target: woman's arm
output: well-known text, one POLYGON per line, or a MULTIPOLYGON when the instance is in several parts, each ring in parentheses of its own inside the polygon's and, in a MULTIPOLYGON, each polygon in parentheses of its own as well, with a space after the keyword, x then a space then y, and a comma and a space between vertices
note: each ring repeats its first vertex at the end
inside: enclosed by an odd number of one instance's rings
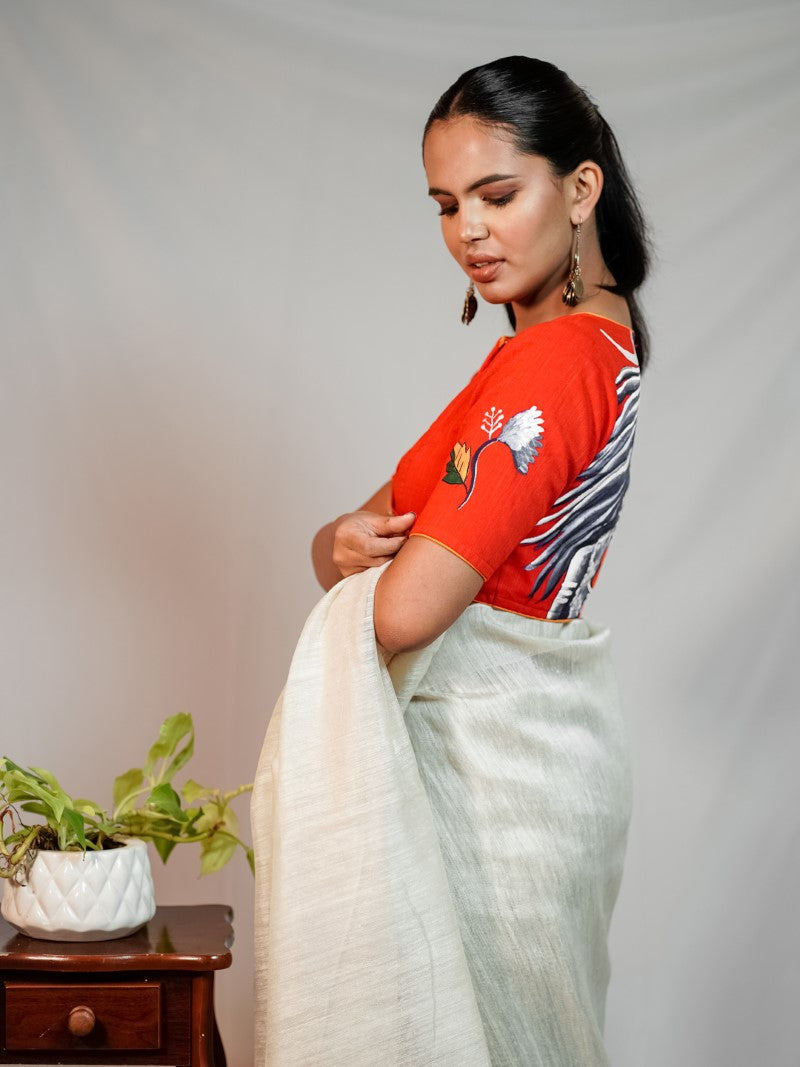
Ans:
POLYGON ((379 566, 393 558, 406 541, 408 532, 414 520, 414 514, 395 516, 391 514, 391 483, 387 482, 356 512, 344 514, 318 531, 312 543, 312 561, 317 578, 324 590, 329 590, 343 578, 371 567, 379 566))
POLYGON ((318 530, 312 545, 312 557, 317 578, 324 589, 328 590, 346 576, 393 560, 380 579, 375 592, 374 617, 378 642, 392 653, 415 650, 426 646, 449 627, 472 601, 485 581, 480 573, 451 551, 424 537, 408 538, 415 516, 411 513, 400 516, 391 515, 391 483, 387 483, 356 512, 343 515, 318 530))
POLYGON ((379 580, 375 591, 374 620, 377 639, 386 650, 393 653, 417 650, 429 644, 450 626, 474 599, 484 583, 483 576, 456 554, 424 536, 408 539, 379 580))

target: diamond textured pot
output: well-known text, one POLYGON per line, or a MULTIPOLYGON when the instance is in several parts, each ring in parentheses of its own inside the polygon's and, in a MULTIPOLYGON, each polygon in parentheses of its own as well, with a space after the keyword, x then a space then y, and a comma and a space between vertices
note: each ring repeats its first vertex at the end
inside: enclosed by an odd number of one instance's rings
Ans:
POLYGON ((21 932, 35 938, 62 941, 90 941, 124 937, 138 929, 151 919, 155 912, 154 890, 146 842, 133 838, 119 848, 100 851, 75 852, 37 851, 23 886, 7 880, 1 909, 3 917, 21 932))

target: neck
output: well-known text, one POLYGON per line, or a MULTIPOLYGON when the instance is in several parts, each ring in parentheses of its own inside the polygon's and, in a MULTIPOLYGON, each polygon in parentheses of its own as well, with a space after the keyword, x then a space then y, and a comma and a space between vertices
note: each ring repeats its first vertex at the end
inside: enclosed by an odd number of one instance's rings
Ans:
POLYGON ((607 287, 616 283, 605 263, 600 248, 593 219, 591 223, 584 223, 582 229, 581 252, 581 273, 584 286, 584 298, 573 308, 564 304, 562 295, 571 264, 571 256, 546 293, 540 293, 528 303, 513 303, 517 333, 534 325, 566 315, 588 312, 604 316, 629 325, 630 319, 626 302, 624 298, 608 292, 607 287))

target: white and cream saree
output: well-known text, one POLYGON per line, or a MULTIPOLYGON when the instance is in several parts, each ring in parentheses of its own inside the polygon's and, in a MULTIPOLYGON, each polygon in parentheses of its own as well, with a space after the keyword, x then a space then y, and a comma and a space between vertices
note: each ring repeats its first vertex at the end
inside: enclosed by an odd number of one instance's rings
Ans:
POLYGON ((307 621, 265 739, 253 797, 252 821, 256 855, 256 1030, 258 1067, 511 1067, 593 1067, 607 1062, 601 1039, 608 972, 607 930, 621 875, 630 797, 628 747, 609 661, 607 633, 594 631, 581 619, 562 624, 539 622, 474 603, 436 643, 421 651, 387 658, 375 643, 371 601, 379 570, 370 570, 342 582, 321 600, 307 621))

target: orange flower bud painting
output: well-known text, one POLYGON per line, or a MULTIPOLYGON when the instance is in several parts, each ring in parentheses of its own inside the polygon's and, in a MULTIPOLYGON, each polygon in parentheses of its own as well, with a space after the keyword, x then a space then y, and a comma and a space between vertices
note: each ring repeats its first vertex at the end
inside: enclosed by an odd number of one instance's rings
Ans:
POLYGON ((464 443, 456 443, 450 454, 450 459, 447 464, 446 471, 443 481, 452 484, 459 484, 466 485, 467 476, 469 471, 471 455, 471 448, 464 443))

